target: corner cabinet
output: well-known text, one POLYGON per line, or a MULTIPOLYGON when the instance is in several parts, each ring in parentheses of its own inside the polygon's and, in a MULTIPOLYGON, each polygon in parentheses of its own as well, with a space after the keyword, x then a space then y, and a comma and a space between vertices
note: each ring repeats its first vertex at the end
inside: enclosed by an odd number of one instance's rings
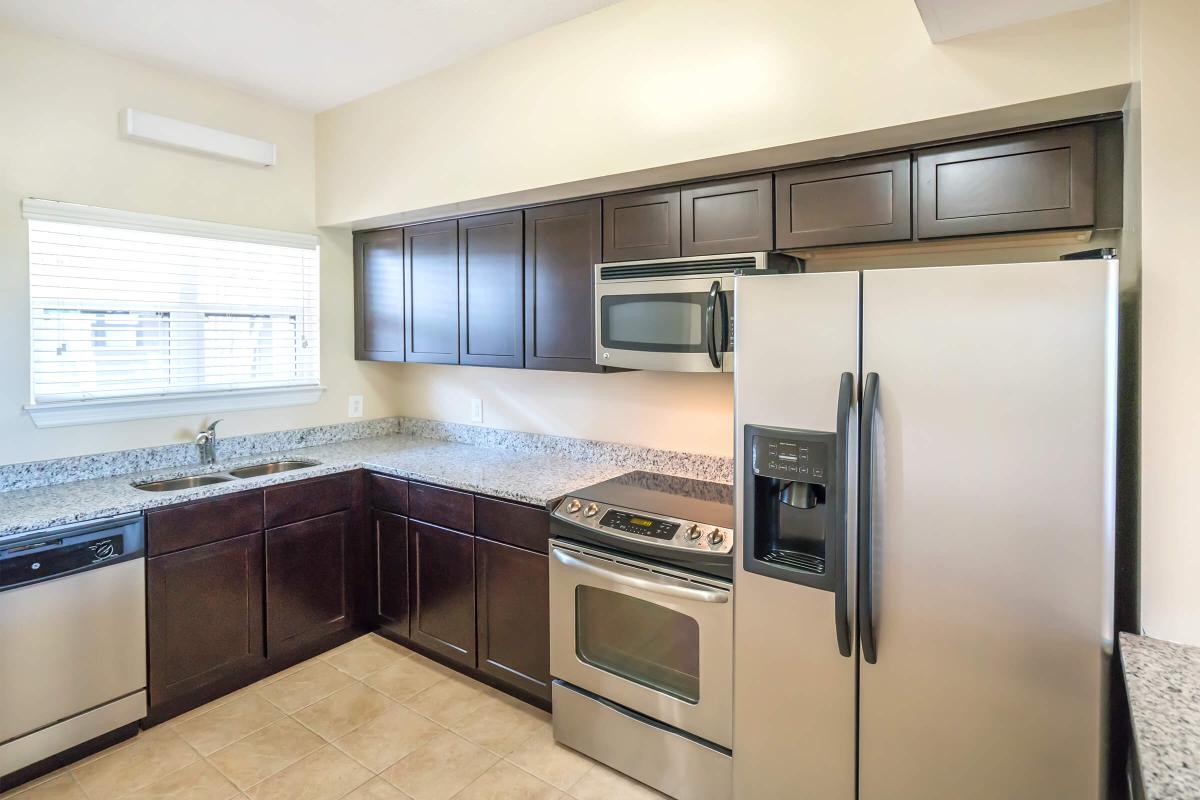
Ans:
POLYGON ((411 557, 411 637, 415 642, 459 663, 472 667, 476 666, 474 559, 474 537, 470 534, 411 519, 409 526, 411 557))
POLYGON ((405 361, 405 325, 403 231, 398 229, 357 233, 353 236, 354 258, 355 349, 355 358, 359 360, 388 361, 405 361))
POLYGON ((404 246, 406 319, 405 360, 412 362, 455 364, 459 362, 459 292, 458 225, 456 219, 408 227, 403 230, 404 246))
POLYGON ((601 261, 601 200, 593 199, 527 209, 524 214, 525 368, 600 373, 604 369, 595 363, 594 326, 594 266, 601 261))
POLYGON ((917 151, 917 237, 926 238, 1093 226, 1095 219, 1096 165, 1096 127, 1090 124, 1037 131, 917 151))
POLYGON ((459 364, 519 368, 524 365, 523 222, 521 210, 462 219, 458 220, 459 288, 459 364))

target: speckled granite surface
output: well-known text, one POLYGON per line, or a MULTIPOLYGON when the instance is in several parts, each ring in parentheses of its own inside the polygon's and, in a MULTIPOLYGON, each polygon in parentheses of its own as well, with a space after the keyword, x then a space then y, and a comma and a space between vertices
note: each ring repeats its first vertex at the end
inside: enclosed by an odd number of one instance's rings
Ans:
MULTIPOLYGON (((609 452, 604 443, 594 443, 600 453, 616 452, 618 460, 604 461, 586 447, 586 440, 568 440, 571 444, 558 449, 550 443, 522 439, 523 433, 512 439, 498 432, 478 439, 490 445, 449 441, 399 434, 354 439, 307 447, 289 445, 267 452, 259 441, 245 446, 252 454, 231 458, 226 449, 219 450, 219 464, 205 470, 194 466, 194 453, 184 465, 150 467, 148 471, 50 484, 0 492, 0 540, 59 524, 114 515, 364 467, 389 475, 423 481, 546 507, 569 491, 639 468, 692 477, 730 482, 732 471, 729 459, 653 450, 619 446, 622 450, 609 452), (134 482, 224 470, 289 457, 321 461, 318 466, 180 491, 153 493, 132 488, 134 482)), ((296 441, 285 434, 265 434, 273 443, 296 441)), ((426 432, 437 434, 436 424, 426 432)), ((404 422, 392 420, 394 427, 404 422)))
MULTIPOLYGON (((193 443, 175 444, 24 463, 0 465, 0 492, 120 475, 190 466, 197 462, 197 450, 193 443)), ((289 449, 395 434, 399 429, 399 418, 385 418, 364 421, 223 438, 218 427, 217 453, 220 460, 231 460, 289 449)))
POLYGON ((1120 649, 1145 797, 1149 800, 1200 799, 1200 648, 1121 632, 1120 649))

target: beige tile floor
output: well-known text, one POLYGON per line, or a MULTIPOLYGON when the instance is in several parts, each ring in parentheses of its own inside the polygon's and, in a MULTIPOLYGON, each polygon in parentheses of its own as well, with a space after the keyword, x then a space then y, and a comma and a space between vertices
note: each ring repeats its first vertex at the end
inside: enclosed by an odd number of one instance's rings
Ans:
POLYGON ((568 800, 639 800, 664 796, 553 741, 549 715, 373 634, 358 639, 149 730, 127 741, 0 796, 4 800, 305 800, 568 800))

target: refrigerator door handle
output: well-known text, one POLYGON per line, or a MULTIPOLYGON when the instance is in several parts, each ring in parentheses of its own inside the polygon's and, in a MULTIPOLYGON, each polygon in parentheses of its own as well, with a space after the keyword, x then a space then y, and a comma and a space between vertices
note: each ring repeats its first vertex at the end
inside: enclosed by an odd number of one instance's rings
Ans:
POLYGON ((709 290, 704 313, 704 323, 706 335, 708 355, 713 368, 720 369, 721 365, 718 354, 715 327, 716 305, 720 296, 721 284, 720 280, 714 280, 709 290))
POLYGON ((873 520, 872 515, 873 480, 872 456, 875 430, 874 421, 878 403, 878 374, 873 372, 867 375, 864 382, 859 464, 858 519, 859 532, 858 549, 858 583, 859 595, 857 608, 860 644, 864 660, 869 664, 876 664, 877 654, 873 620, 872 559, 873 520))
MULTIPOLYGON (((845 657, 851 657, 852 653, 850 622, 848 612, 849 571, 848 566, 848 535, 847 493, 844 489, 838 493, 837 524, 835 543, 836 562, 835 571, 835 628, 839 653, 845 657)), ((836 461, 839 479, 845 480, 848 472, 848 447, 854 385, 854 375, 849 372, 843 372, 840 379, 836 439, 836 461)))

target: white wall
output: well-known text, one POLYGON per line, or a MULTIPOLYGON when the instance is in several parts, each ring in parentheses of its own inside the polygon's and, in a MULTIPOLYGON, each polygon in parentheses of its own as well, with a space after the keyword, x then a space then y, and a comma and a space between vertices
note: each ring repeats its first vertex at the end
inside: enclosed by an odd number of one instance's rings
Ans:
MULTIPOLYGON (((314 121, 312 115, 275 106, 248 96, 54 39, 0 27, 0 233, 0 464, 188 440, 198 427, 198 418, 170 418, 95 426, 37 429, 21 406, 29 401, 28 278, 26 222, 21 218, 20 199, 27 196, 299 232, 315 232, 314 121), (126 105, 277 142, 279 165, 264 169, 134 143, 118 138, 118 111, 126 105)), ((386 397, 395 373, 377 365, 357 365, 352 358, 352 293, 350 237, 347 231, 329 230, 322 234, 322 379, 329 389, 317 405, 226 414, 220 432, 227 435, 344 421, 348 394, 364 394, 367 417, 391 413, 386 397)))
POLYGON ((1200 29, 1200 4, 1190 0, 1142 0, 1134 4, 1134 30, 1140 41, 1140 67, 1142 334, 1141 443, 1141 587, 1143 628, 1149 635, 1200 645, 1200 463, 1200 415, 1196 400, 1200 386, 1200 275, 1195 246, 1200 207, 1200 49, 1195 38, 1200 29))
POLYGON ((1123 1, 932 45, 913 0, 626 0, 438 71, 318 115, 318 220, 334 224, 560 183, 864 131, 1128 83, 1127 5, 1123 1))

